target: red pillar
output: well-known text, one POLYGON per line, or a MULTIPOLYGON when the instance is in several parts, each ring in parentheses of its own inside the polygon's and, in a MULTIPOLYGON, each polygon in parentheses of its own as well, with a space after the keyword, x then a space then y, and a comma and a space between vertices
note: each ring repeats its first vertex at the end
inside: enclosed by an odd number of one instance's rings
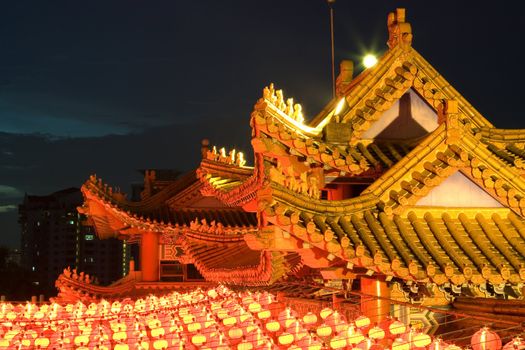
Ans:
POLYGON ((154 232, 146 232, 141 235, 140 250, 140 260, 142 275, 142 280, 147 282, 159 280, 159 234, 154 232))
POLYGON ((390 302, 388 299, 390 296, 390 292, 386 282, 378 279, 368 278, 362 277, 360 281, 361 285, 361 292, 363 295, 361 298, 361 312, 370 319, 372 324, 382 321, 390 314, 390 302))

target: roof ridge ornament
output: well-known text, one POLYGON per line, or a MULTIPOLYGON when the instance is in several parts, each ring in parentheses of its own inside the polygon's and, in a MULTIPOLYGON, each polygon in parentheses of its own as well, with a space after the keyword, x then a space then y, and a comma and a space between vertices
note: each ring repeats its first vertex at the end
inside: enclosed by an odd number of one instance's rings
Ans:
POLYGON ((263 92, 263 99, 269 102, 287 116, 293 120, 300 124, 304 123, 304 117, 301 104, 297 103, 294 103, 293 98, 285 99, 282 89, 275 90, 274 83, 270 83, 270 85, 264 87, 263 92))
POLYGON ((405 22, 405 8, 397 8, 395 12, 389 13, 387 19, 387 23, 389 34, 389 38, 387 42, 390 49, 392 49, 396 46, 401 46, 402 48, 411 47, 413 37, 410 23, 405 22))
POLYGON ((336 97, 340 97, 344 95, 346 88, 351 84, 353 76, 354 68, 353 61, 349 60, 342 60, 340 64, 340 71, 338 76, 336 80, 336 97))
POLYGON ((461 125, 460 116, 460 112, 459 108, 458 101, 453 99, 444 99, 442 104, 438 106, 438 123, 440 124, 444 123, 446 127, 446 133, 447 137, 446 142, 448 144, 454 144, 458 143, 461 138, 461 133, 460 129, 461 125))

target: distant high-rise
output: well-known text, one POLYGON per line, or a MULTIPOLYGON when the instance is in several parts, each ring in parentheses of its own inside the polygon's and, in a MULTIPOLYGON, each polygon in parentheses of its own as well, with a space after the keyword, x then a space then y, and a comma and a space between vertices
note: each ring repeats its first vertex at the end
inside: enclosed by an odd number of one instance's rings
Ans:
POLYGON ((108 284, 118 279, 127 273, 129 257, 129 250, 125 244, 116 239, 102 241, 98 239, 92 226, 84 225, 85 217, 77 212, 77 207, 83 203, 82 194, 78 188, 69 188, 44 196, 25 195, 24 201, 19 207, 19 222, 21 226, 21 265, 32 272, 32 282, 45 297, 56 296, 55 281, 64 268, 68 267, 75 268, 94 277, 101 284, 108 284))

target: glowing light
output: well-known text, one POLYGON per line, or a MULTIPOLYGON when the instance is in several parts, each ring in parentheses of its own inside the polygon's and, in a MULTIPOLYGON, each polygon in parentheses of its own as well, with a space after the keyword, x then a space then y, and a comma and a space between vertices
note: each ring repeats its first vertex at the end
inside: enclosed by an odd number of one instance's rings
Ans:
POLYGON ((363 65, 367 68, 373 67, 373 66, 377 64, 378 60, 376 56, 372 54, 367 54, 363 59, 363 65))
POLYGON ((341 98, 337 104, 337 105, 334 112, 335 115, 339 115, 345 106, 346 100, 344 97, 342 98, 341 98))

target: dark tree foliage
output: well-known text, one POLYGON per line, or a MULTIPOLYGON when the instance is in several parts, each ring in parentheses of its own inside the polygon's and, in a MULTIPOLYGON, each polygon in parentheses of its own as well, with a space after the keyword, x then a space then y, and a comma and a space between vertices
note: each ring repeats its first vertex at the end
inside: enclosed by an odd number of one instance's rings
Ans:
POLYGON ((20 301, 29 300, 32 295, 36 295, 36 288, 31 283, 31 273, 17 264, 8 261, 9 249, 4 246, 0 246, 0 275, 2 279, 2 283, 0 283, 0 295, 6 296, 6 300, 13 301, 20 301))

